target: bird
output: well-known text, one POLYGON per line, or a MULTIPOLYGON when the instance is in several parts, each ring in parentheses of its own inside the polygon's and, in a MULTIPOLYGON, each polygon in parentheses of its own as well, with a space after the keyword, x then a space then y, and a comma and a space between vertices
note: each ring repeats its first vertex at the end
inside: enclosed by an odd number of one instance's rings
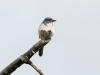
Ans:
MULTIPOLYGON (((51 39, 51 38, 54 34, 55 32, 53 24, 53 22, 57 21, 49 17, 46 17, 40 25, 38 30, 39 38, 42 40, 47 40, 51 39)), ((43 48, 40 48, 39 51, 39 56, 42 56, 43 54, 43 48)))

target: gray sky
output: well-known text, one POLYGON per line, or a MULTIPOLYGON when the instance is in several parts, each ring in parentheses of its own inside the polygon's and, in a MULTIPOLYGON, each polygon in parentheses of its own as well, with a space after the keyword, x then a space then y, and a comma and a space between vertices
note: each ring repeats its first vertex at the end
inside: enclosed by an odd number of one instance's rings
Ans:
MULTIPOLYGON (((0 71, 8 65, 14 60, 22 54, 24 53, 32 47, 35 43, 39 41, 38 34, 38 28, 41 23, 45 17, 52 17, 52 18, 57 20, 58 21, 54 23, 55 30, 56 32, 51 41, 45 47, 43 56, 41 57, 38 56, 38 53, 34 55, 31 59, 35 65, 43 71, 45 75, 100 75, 100 0, 0 0, 0 59, 2 59, 0 62, 0 71)), ((39 75, 31 66, 24 64, 14 72, 13 71, 12 75, 29 75, 27 74, 34 75, 39 75)))

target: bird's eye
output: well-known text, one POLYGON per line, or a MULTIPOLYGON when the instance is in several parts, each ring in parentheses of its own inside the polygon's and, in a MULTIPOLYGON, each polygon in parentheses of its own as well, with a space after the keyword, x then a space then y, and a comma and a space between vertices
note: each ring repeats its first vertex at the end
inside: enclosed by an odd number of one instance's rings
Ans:
POLYGON ((46 19, 47 22, 52 22, 52 20, 50 19, 46 19))
POLYGON ((46 21, 49 21, 47 18, 46 21))
POLYGON ((51 20, 47 19, 48 22, 51 20))

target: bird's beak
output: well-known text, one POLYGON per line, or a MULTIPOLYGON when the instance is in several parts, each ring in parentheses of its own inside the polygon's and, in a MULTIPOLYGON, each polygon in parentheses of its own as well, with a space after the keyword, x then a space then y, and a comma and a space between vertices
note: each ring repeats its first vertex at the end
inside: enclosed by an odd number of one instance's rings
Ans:
POLYGON ((57 20, 52 20, 52 22, 55 22, 57 20))

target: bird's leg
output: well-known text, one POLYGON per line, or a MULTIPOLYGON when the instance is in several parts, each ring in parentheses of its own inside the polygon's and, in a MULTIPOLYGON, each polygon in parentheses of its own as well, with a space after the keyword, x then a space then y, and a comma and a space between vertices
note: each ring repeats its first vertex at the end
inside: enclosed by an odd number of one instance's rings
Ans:
POLYGON ((51 40, 51 38, 47 37, 49 38, 45 38, 45 40, 51 40))

